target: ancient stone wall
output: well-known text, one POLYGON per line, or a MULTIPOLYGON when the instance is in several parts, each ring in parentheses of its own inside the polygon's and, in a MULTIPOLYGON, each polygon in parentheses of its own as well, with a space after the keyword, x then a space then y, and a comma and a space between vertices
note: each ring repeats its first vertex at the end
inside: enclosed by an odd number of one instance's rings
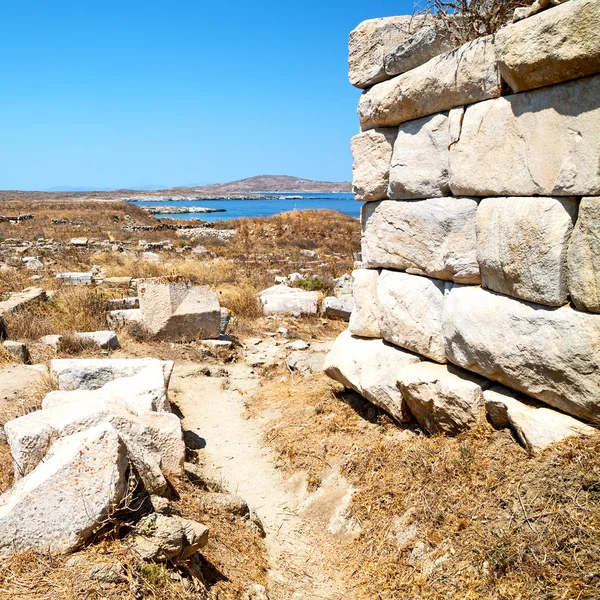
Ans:
MULTIPOLYGON (((350 37, 350 80, 363 91, 358 108, 361 132, 352 139, 355 197, 362 202, 362 262, 355 274, 355 308, 348 331, 339 338, 327 360, 326 372, 403 421, 415 418, 428 432, 456 433, 474 424, 486 412, 495 424, 519 429, 516 414, 537 415, 548 430, 582 431, 579 421, 544 408, 544 404, 589 422, 600 425, 600 1, 571 0, 453 50, 441 27, 423 22, 413 34, 397 18, 371 20, 360 25, 350 37)), ((537 447, 533 436, 521 435, 527 445, 537 447)))

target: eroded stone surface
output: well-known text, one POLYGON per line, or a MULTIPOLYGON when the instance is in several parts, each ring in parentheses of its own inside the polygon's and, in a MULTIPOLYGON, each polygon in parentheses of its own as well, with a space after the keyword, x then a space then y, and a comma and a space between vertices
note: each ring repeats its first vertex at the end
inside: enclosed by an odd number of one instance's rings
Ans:
POLYGON ((394 143, 398 130, 394 128, 380 128, 361 133, 353 137, 351 141, 351 147, 353 158, 353 185, 352 190, 356 199, 360 201, 373 201, 387 198, 388 190, 390 165, 394 143))
POLYGON ((358 269, 353 271, 354 283, 353 296, 354 294, 354 309, 350 317, 349 329, 352 334, 360 337, 377 338, 381 338, 381 333, 379 323, 377 296, 377 280, 379 276, 379 270, 358 269))

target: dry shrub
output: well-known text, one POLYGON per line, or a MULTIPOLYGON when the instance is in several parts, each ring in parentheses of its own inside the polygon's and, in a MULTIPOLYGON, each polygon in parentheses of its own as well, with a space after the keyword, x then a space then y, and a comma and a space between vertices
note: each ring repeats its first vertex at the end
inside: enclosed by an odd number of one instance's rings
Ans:
POLYGON ((259 290, 255 287, 249 284, 242 284, 238 286, 230 285, 221 286, 218 290, 219 300, 222 306, 229 309, 235 317, 246 319, 254 319, 262 316, 262 311, 257 294, 259 290))

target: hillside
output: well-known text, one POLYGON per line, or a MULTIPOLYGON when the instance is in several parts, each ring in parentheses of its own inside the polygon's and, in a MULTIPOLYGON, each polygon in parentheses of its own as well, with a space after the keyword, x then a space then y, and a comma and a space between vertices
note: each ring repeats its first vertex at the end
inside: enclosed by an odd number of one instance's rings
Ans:
POLYGON ((215 184, 194 188, 188 188, 197 191, 222 194, 229 193, 272 192, 351 192, 351 184, 348 182, 326 182, 310 180, 284 175, 260 175, 240 180, 221 184, 215 184))

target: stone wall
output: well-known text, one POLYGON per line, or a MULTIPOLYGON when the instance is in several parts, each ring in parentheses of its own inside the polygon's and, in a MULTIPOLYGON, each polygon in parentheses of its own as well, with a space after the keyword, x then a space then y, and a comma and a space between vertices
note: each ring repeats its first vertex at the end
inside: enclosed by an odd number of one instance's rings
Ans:
POLYGON ((362 261, 355 272, 355 308, 348 330, 336 343, 326 362, 326 372, 404 422, 414 417, 428 432, 454 434, 474 424, 486 413, 497 426, 513 426, 523 442, 537 449, 533 434, 528 439, 518 418, 556 429, 565 424, 565 435, 593 431, 568 416, 548 410, 544 404, 594 424, 600 424, 600 1, 571 0, 455 49, 441 27, 422 21, 411 35, 405 18, 378 19, 362 23, 350 36, 350 77, 353 84, 364 89, 358 108, 361 132, 352 139, 355 199, 362 201, 362 261))

